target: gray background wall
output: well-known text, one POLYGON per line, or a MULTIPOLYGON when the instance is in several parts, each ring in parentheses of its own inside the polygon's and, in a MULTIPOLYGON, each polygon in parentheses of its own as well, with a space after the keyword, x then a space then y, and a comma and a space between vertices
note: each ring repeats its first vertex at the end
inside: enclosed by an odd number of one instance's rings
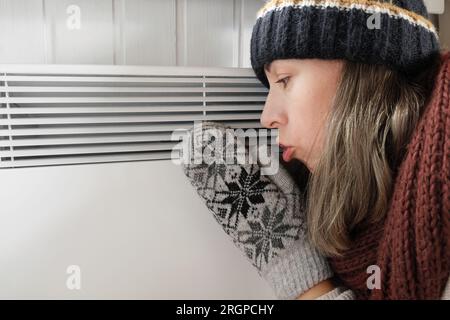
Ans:
POLYGON ((198 66, 249 67, 249 41, 257 9, 265 2, 261 0, 75 0, 0 0, 0 63, 48 63, 71 64, 104 64, 198 66), (76 13, 71 10, 71 5, 79 6, 80 28, 70 29, 76 13))

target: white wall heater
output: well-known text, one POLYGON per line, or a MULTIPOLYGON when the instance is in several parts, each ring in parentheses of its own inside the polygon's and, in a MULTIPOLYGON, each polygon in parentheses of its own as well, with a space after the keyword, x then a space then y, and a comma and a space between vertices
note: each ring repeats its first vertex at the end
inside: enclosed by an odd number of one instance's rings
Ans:
POLYGON ((157 298, 204 299, 273 298, 271 291, 217 224, 183 174, 181 168, 170 160, 171 148, 178 142, 170 140, 173 129, 189 128, 197 120, 221 121, 237 128, 260 128, 259 118, 268 91, 256 79, 251 69, 219 68, 64 65, 0 65, 0 298, 78 299, 103 298, 146 299, 157 298), (77 270, 79 288, 71 286, 73 270, 77 270))
POLYGON ((215 68, 147 67, 113 66, 28 66, 0 65, 0 149, 0 168, 140 160, 155 160, 170 159, 170 152, 175 144, 171 139, 172 130, 189 128, 197 120, 207 120, 224 122, 234 127, 260 128, 259 119, 267 91, 252 74, 249 69, 215 68))

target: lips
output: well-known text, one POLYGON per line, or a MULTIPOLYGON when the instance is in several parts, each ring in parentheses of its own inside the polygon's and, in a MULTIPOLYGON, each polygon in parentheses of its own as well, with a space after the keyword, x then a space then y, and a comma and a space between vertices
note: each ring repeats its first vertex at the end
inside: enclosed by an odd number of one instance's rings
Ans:
POLYGON ((292 146, 287 146, 280 143, 279 145, 282 150, 282 157, 285 162, 289 162, 292 158, 293 157, 294 149, 292 146))

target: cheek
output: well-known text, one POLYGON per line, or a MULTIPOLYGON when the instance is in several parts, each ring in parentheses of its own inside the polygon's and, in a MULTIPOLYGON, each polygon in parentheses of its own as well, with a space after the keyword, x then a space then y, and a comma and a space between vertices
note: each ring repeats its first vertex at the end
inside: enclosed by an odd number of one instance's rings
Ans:
POLYGON ((292 143, 296 145, 301 155, 305 155, 313 152, 315 153, 317 148, 322 144, 324 127, 324 122, 322 118, 318 117, 318 113, 311 110, 297 110, 294 116, 297 120, 293 121, 293 126, 290 128, 293 139, 292 143))
POLYGON ((318 143, 322 138, 325 124, 325 120, 330 108, 332 97, 330 98, 319 91, 311 90, 302 90, 297 92, 295 99, 296 103, 290 104, 289 117, 289 127, 290 135, 292 138, 292 144, 296 141, 299 147, 304 151, 308 151, 312 149, 314 143, 318 143))

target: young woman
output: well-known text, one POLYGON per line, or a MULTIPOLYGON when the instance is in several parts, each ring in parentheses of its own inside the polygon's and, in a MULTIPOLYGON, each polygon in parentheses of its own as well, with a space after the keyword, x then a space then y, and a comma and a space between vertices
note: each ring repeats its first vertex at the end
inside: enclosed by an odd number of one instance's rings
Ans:
MULTIPOLYGON (((260 120, 264 127, 278 129, 284 165, 274 176, 263 176, 256 165, 184 165, 185 172, 220 224, 274 289, 275 294, 281 299, 439 299, 445 297, 450 267, 450 52, 440 52, 438 35, 428 16, 422 0, 373 1, 369 0, 272 0, 259 11, 251 42, 251 60, 256 76, 270 90, 260 120), (291 163, 299 163, 308 170, 306 177, 286 171, 291 163)), ((213 128, 225 134, 225 126, 207 122, 201 133, 213 128)), ((211 140, 205 141, 204 147, 209 149, 211 140)), ((190 131, 195 138, 201 131, 190 131)))

